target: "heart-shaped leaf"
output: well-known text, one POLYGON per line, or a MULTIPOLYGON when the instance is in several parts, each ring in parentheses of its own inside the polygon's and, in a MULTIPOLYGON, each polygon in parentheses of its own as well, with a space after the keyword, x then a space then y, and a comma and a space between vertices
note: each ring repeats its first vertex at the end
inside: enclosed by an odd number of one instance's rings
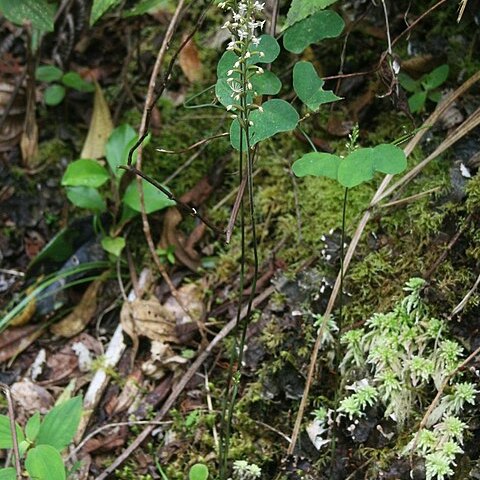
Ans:
POLYGON ((65 480, 66 476, 65 467, 60 453, 53 447, 49 445, 39 445, 29 451, 25 462, 25 466, 28 473, 31 478, 37 480, 65 480))
MULTIPOLYGON (((145 206, 145 210, 147 214, 175 205, 174 201, 169 199, 165 194, 149 183, 142 179, 145 206)), ((127 188, 124 195, 123 200, 124 203, 133 210, 137 212, 141 212, 141 207, 137 184, 134 180, 127 188)))
POLYGON ((316 43, 325 38, 334 38, 340 35, 345 25, 343 19, 335 12, 331 10, 323 10, 298 22, 293 25, 286 30, 283 39, 285 49, 293 53, 300 53, 311 44, 316 43))
POLYGON ((110 253, 116 257, 120 256, 120 255, 126 244, 125 237, 114 237, 116 238, 108 237, 104 237, 101 242, 102 247, 106 252, 110 253))
POLYGON ((321 10, 336 2, 338 0, 292 0, 290 8, 287 14, 287 18, 286 27, 290 26, 317 12, 321 10))
POLYGON ((96 161, 89 159, 80 159, 69 164, 62 178, 61 184, 64 186, 81 186, 97 188, 104 184, 109 179, 109 175, 105 168, 96 161))
POLYGON ((407 165, 406 155, 402 149, 392 144, 382 144, 373 148, 373 164, 374 170, 387 174, 392 174, 392 175, 400 173, 406 169, 407 165))
POLYGON ((338 168, 341 162, 340 157, 331 154, 318 152, 312 152, 304 155, 293 164, 292 169, 296 176, 301 177, 309 175, 316 176, 324 176, 336 180, 338 173, 338 168))
POLYGON ((339 183, 348 188, 351 188, 360 184, 373 178, 374 169, 373 166, 373 148, 362 148, 351 153, 345 158, 341 162, 338 169, 338 179, 339 183))
POLYGON ((278 56, 280 52, 280 47, 277 41, 273 36, 266 34, 259 36, 260 43, 256 46, 252 44, 249 48, 252 55, 248 60, 248 64, 267 63, 272 63, 278 56), (263 56, 260 54, 263 53, 263 56))
MULTIPOLYGON (((105 148, 106 158, 112 172, 119 180, 125 172, 125 170, 117 168, 121 165, 126 165, 129 151, 132 146, 133 146, 137 139, 137 135, 134 129, 129 124, 123 124, 113 130, 109 137, 105 148)), ((137 154, 135 153, 133 157, 133 163, 135 163, 137 154)))
MULTIPOLYGON (((299 120, 299 116, 297 112, 288 102, 278 99, 274 99, 266 102, 262 105, 263 111, 255 110, 251 113, 249 118, 253 125, 249 127, 250 147, 252 147, 257 143, 274 135, 280 132, 293 130, 297 125, 299 120)), ((233 120, 230 130, 230 138, 232 146, 239 151, 240 148, 240 126, 238 120, 233 120)), ((244 133, 243 145, 244 151, 247 145, 244 133)))
POLYGON ((253 91, 260 95, 276 95, 280 91, 282 84, 279 78, 275 74, 268 70, 264 70, 264 72, 260 74, 258 73, 251 78, 251 82, 253 86, 253 91))
POLYGON ((76 207, 84 208, 98 212, 102 212, 106 210, 106 205, 102 197, 96 188, 80 186, 70 187, 66 188, 67 197, 76 207))
POLYGON ((294 89, 300 99, 307 107, 313 111, 316 111, 320 105, 340 100, 342 98, 337 96, 331 91, 324 91, 323 88, 324 82, 317 74, 313 65, 309 62, 300 61, 296 64, 293 71, 293 83, 294 89))

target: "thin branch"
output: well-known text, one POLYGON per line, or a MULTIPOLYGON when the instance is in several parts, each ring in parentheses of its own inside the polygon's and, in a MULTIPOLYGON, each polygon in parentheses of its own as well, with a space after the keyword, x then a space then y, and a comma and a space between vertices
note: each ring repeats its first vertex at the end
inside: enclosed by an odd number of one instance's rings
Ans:
POLYGON ((22 476, 22 472, 21 468, 20 459, 19 448, 16 428, 14 407, 10 389, 9 386, 3 383, 0 383, 0 389, 2 389, 5 395, 7 400, 8 410, 8 415, 10 423, 10 427, 12 438, 13 449, 14 453, 15 463, 16 476, 17 480, 21 480, 22 476))
POLYGON ((224 133, 213 135, 204 139, 201 140, 183 149, 175 151, 173 150, 168 150, 157 148, 156 150, 161 153, 168 154, 180 154, 185 153, 205 144, 208 143, 214 139, 224 137, 229 135, 229 132, 224 132, 224 133))

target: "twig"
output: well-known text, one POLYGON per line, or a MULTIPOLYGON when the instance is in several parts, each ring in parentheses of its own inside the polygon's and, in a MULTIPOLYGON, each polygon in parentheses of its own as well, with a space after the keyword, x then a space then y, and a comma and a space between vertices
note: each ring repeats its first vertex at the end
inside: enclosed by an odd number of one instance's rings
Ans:
POLYGON ((21 480, 22 476, 21 471, 20 458, 18 442, 16 426, 15 421, 15 415, 13 402, 9 386, 3 383, 0 383, 0 389, 2 389, 5 395, 7 400, 9 421, 10 421, 10 426, 15 462, 16 476, 17 480, 21 480))
POLYGON ((479 286, 480 284, 480 273, 473 286, 467 293, 460 303, 455 307, 449 317, 449 321, 450 320, 456 315, 461 312, 468 302, 470 298, 479 286))
POLYGON ((382 204, 379 205, 380 208, 385 208, 389 207, 402 205, 419 199, 429 195, 439 190, 440 190, 441 187, 435 187, 425 191, 403 198, 395 200, 382 204))
MULTIPOLYGON (((309 392, 313 381, 318 354, 321 346, 324 331, 332 311, 340 289, 341 278, 341 274, 339 273, 333 288, 325 313, 323 317, 323 321, 318 331, 316 341, 313 348, 306 381, 304 390, 292 433, 292 442, 287 450, 287 454, 292 454, 294 450, 300 431, 304 412, 307 405, 309 392)), ((412 152, 426 132, 428 127, 434 125, 443 114, 457 98, 477 82, 480 78, 480 72, 477 72, 442 102, 410 141, 404 149, 405 155, 408 156, 412 152)), ((380 184, 370 203, 369 208, 364 214, 360 221, 349 245, 344 261, 344 271, 347 271, 348 267, 365 228, 371 216, 373 207, 375 207, 384 196, 384 193, 393 177, 392 175, 387 175, 380 184)))
POLYGON ((168 150, 157 148, 156 150, 161 153, 168 154, 178 154, 185 153, 205 144, 215 139, 227 136, 229 135, 229 132, 223 132, 225 133, 216 134, 201 140, 183 149, 175 151, 173 150, 168 150))
MULTIPOLYGON (((174 388, 157 414, 154 419, 155 423, 161 421, 169 411, 185 387, 203 363, 209 356, 217 344, 223 340, 236 326, 238 320, 236 316, 229 321, 210 343, 205 350, 201 352, 179 382, 174 388)), ((141 444, 146 439, 150 436, 156 426, 150 425, 144 429, 142 433, 115 459, 113 463, 96 478, 96 480, 104 480, 120 466, 141 444)), ((273 286, 268 288, 255 298, 252 306, 256 307, 268 298, 275 290, 273 286)), ((247 314, 247 309, 245 306, 240 315, 243 320, 247 314)))

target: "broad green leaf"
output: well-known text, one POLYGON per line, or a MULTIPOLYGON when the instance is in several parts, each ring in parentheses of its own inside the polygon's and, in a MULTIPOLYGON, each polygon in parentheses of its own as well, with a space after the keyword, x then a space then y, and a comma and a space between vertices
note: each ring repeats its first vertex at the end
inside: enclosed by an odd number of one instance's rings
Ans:
MULTIPOLYGON (((137 135, 134 129, 129 124, 123 124, 113 130, 106 144, 106 158, 112 172, 117 178, 121 178, 125 171, 118 168, 121 165, 127 165, 128 152, 137 140, 137 135)), ((135 164, 136 156, 136 152, 133 157, 133 161, 135 164)))
POLYGON ((44 32, 50 32, 54 30, 55 5, 51 4, 45 0, 0 0, 0 11, 4 14, 7 19, 20 26, 25 22, 30 22, 34 28, 44 32))
POLYGON ((374 169, 373 166, 373 148, 361 148, 351 153, 345 158, 341 162, 338 169, 338 182, 349 189, 373 178, 374 169))
POLYGON ((301 177, 309 175, 316 176, 324 176, 336 180, 338 174, 338 170, 341 160, 338 156, 326 153, 318 152, 312 152, 304 155, 293 164, 292 169, 296 176, 301 177))
POLYGON ((253 90, 259 95, 276 95, 280 90, 282 85, 280 80, 275 74, 268 70, 264 70, 263 74, 256 74, 251 78, 251 82, 253 86, 253 90))
POLYGON ((16 480, 16 472, 15 468, 9 467, 11 468, 4 468, 0 469, 0 480, 16 480))
POLYGON ((102 212, 106 210, 106 206, 105 202, 99 192, 95 188, 89 187, 79 186, 74 187, 67 187, 66 191, 67 197, 71 203, 80 208, 84 208, 98 212, 102 212))
POLYGON ((338 0, 292 0, 290 8, 287 15, 286 27, 290 26, 319 11, 324 9, 337 1, 338 0))
POLYGON ((416 92, 420 87, 420 81, 415 80, 410 77, 410 76, 403 72, 399 72, 398 79, 401 86, 407 91, 411 93, 416 92))
POLYGON ((42 444, 35 447, 28 452, 25 462, 25 466, 28 473, 31 478, 37 480, 66 480, 66 475, 65 468, 60 452, 50 445, 42 444))
POLYGON ((39 432, 41 420, 39 411, 38 413, 37 411, 27 422, 26 426, 25 427, 25 434, 27 438, 30 442, 34 442, 39 432))
MULTIPOLYGON (((252 147, 257 143, 274 135, 280 132, 293 130, 297 126, 299 118, 297 111, 286 101, 278 99, 274 99, 266 102, 262 105, 263 111, 255 110, 250 114, 250 120, 254 124, 249 128, 250 142, 250 147, 252 147)), ((237 120, 233 120, 230 130, 230 138, 232 146, 238 150, 240 149, 240 126, 237 120)), ((246 140, 244 134, 244 139, 243 148, 246 149, 246 140)))
POLYGON ((421 82, 423 87, 427 90, 431 90, 436 88, 443 84, 447 80, 449 73, 449 65, 445 64, 436 68, 432 71, 422 77, 421 82))
POLYGON ((44 65, 37 68, 35 73, 35 77, 38 81, 47 82, 57 81, 61 79, 63 75, 63 71, 57 67, 48 65, 44 65))
POLYGON ((400 173, 406 169, 407 165, 406 157, 404 151, 400 148, 391 144, 381 144, 374 147, 372 152, 373 158, 373 164, 374 170, 387 174, 392 174, 392 175, 400 173))
POLYGON ((49 445, 60 451, 68 445, 73 439, 78 427, 81 418, 83 402, 81 396, 76 396, 56 406, 45 416, 36 439, 36 445, 49 445))
POLYGON ((101 241, 101 245, 106 252, 110 253, 116 257, 119 257, 126 244, 125 238, 121 237, 104 237, 101 241))
POLYGON ((239 57, 235 53, 231 51, 225 51, 219 61, 217 65, 217 78, 227 78, 227 72, 232 69, 234 64, 238 61, 239 57))
POLYGON ((333 102, 341 99, 342 98, 337 96, 331 91, 324 91, 323 88, 324 82, 317 74, 313 65, 309 62, 300 61, 296 64, 293 71, 293 83, 294 89, 300 99, 310 110, 315 111, 323 104, 333 102))
POLYGON ((209 475, 209 471, 206 465, 198 463, 193 465, 190 469, 189 474, 189 480, 207 480, 209 475))
POLYGON ((248 61, 249 64, 266 63, 272 63, 278 56, 280 52, 280 47, 277 41, 273 36, 266 34, 260 36, 260 42, 258 46, 251 45, 249 49, 252 54, 248 61), (258 53, 263 53, 263 56, 262 56, 258 53))
POLYGON ((427 98, 432 101, 436 103, 438 103, 440 100, 442 96, 442 92, 440 90, 436 90, 434 91, 429 91, 427 95, 427 98))
MULTIPOLYGON (((10 424, 10 420, 8 416, 4 415, 0 415, 0 449, 6 449, 13 448, 13 442, 11 432, 10 424)), ((19 443, 25 439, 24 435, 22 430, 18 424, 16 426, 17 440, 19 443)))
POLYGON ((408 99, 409 108, 412 113, 416 113, 420 112, 423 108, 425 104, 427 96, 427 92, 425 91, 419 91, 415 93, 408 99))
POLYGON ((81 186, 97 188, 104 184, 110 178, 106 169, 95 160, 89 159, 79 159, 69 164, 62 178, 61 184, 64 186, 81 186))
POLYGON ((90 19, 90 27, 109 9, 114 6, 119 4, 121 0, 94 0, 91 12, 90 19))
MULTIPOLYGON (((169 199, 165 194, 149 183, 142 179, 145 206, 145 210, 147 214, 175 205, 174 201, 169 199)), ((127 188, 123 198, 123 202, 134 211, 140 212, 141 210, 140 200, 136 181, 132 181, 127 188)))
POLYGON ((76 72, 67 72, 62 78, 62 82, 64 85, 79 91, 86 92, 93 92, 95 89, 95 85, 85 80, 76 72))
POLYGON ((50 86, 45 90, 44 95, 44 100, 47 105, 51 106, 55 106, 62 102, 65 96, 65 88, 60 85, 55 84, 50 86))
POLYGON ((331 10, 323 10, 298 22, 293 25, 286 30, 283 39, 285 49, 293 53, 300 53, 311 44, 316 43, 325 38, 334 38, 340 35, 345 25, 343 19, 335 12, 331 10))

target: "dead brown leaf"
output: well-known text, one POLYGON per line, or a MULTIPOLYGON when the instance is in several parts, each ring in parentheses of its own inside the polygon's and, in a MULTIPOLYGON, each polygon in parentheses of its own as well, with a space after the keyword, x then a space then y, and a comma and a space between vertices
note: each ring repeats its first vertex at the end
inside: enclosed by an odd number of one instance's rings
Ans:
POLYGON ((81 300, 70 314, 62 320, 51 327, 51 331, 55 334, 63 337, 70 338, 78 334, 86 327, 93 317, 97 307, 97 297, 104 282, 103 278, 100 278, 93 281, 86 290, 81 300))
POLYGON ((113 124, 110 112, 99 83, 95 83, 95 88, 94 105, 88 133, 81 154, 80 158, 99 159, 105 155, 105 146, 108 138, 113 130, 113 124))
POLYGON ((18 408, 16 412, 20 417, 27 416, 28 417, 37 412, 42 414, 46 414, 54 404, 54 398, 45 388, 28 380, 23 380, 13 384, 11 387, 11 392, 18 408))
MULTIPOLYGON (((193 83, 199 81, 203 78, 203 69, 202 64, 200 60, 198 50, 196 45, 193 39, 190 39, 183 48, 180 52, 179 57, 179 63, 182 70, 189 82, 193 83)), ((183 39, 185 39, 185 35, 183 39)))
POLYGON ((19 354, 34 342, 43 332, 43 328, 38 325, 30 325, 14 328, 10 328, 0 334, 0 364, 19 354))

